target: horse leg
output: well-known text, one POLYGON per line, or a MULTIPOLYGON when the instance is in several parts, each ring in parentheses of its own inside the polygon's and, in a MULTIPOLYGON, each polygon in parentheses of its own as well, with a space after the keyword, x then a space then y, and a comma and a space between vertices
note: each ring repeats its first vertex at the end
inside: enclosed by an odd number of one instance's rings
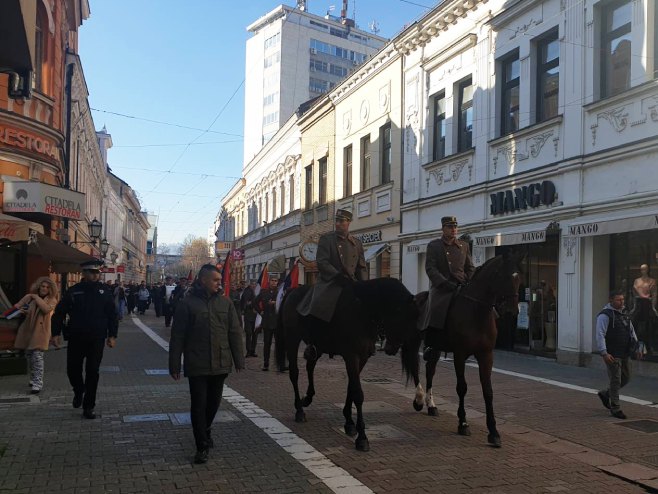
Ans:
POLYGON ((459 418, 458 434, 466 436, 471 436, 470 428, 466 420, 466 414, 464 404, 464 398, 467 392, 467 384, 465 378, 465 356, 461 354, 455 353, 454 356, 454 365, 457 381, 456 390, 459 397, 458 420, 459 418))
POLYGON ((318 360, 306 360, 306 368, 308 381, 308 385, 306 395, 302 401, 303 407, 307 407, 311 405, 313 398, 315 394, 314 383, 314 369, 318 360))
POLYGON ((365 423, 363 418, 362 407, 364 399, 364 395, 360 380, 360 374, 367 359, 367 356, 362 363, 357 355, 352 355, 348 358, 345 358, 346 369, 348 377, 348 399, 355 404, 357 413, 356 430, 358 435, 355 441, 356 450, 366 452, 370 450, 368 439, 365 432, 365 423))
POLYGON ((351 396, 351 390, 348 384, 347 396, 346 397, 345 405, 343 409, 343 415, 345 419, 344 430, 346 435, 353 437, 357 434, 356 426, 352 418, 352 408, 353 402, 351 396))
POLYGON ((415 397, 413 401, 413 406, 416 411, 421 411, 423 407, 423 403, 425 399, 426 395, 421 383, 414 379, 416 386, 416 390, 415 397))
POLYGON ((497 430, 493 407, 493 391, 491 381, 491 377, 493 362, 493 353, 490 351, 484 354, 476 355, 478 362, 479 374, 486 410, 486 417, 487 427, 489 432, 488 437, 488 443, 498 448, 502 446, 500 436, 497 430))
POLYGON ((433 384, 433 378, 435 374, 436 368, 438 361, 438 357, 434 357, 436 358, 432 358, 426 362, 426 392, 425 401, 428 411, 428 416, 438 416, 438 409, 435 404, 433 400, 432 388, 433 384))
POLYGON ((295 398, 295 407, 296 411, 295 416, 295 421, 299 423, 306 421, 306 418, 302 402, 299 391, 298 376, 299 378, 299 369, 297 361, 297 354, 299 345, 299 341, 290 341, 287 351, 289 364, 289 378, 293 386, 295 398))

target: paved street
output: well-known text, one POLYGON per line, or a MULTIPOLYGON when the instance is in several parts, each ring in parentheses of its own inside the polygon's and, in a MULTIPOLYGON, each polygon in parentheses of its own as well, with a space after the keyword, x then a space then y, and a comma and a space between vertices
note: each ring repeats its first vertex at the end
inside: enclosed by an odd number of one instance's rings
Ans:
POLYGON ((405 387, 398 359, 378 353, 365 368, 366 420, 371 446, 369 454, 355 451, 352 440, 340 432, 346 381, 341 360, 323 357, 317 368, 317 394, 303 425, 293 422, 292 390, 286 374, 260 371, 261 359, 247 359, 247 370, 230 376, 215 431, 216 445, 206 466, 191 465, 194 444, 187 414, 189 399, 186 381, 175 382, 166 374, 167 354, 161 345, 169 339, 163 320, 154 318, 151 310, 145 317, 123 320, 116 349, 105 351, 97 407, 100 417, 93 421, 83 420, 70 403, 72 396, 65 374, 65 350, 47 353, 44 391, 37 397, 29 396, 26 376, 0 377, 0 492, 110 492, 119 493, 142 492, 447 492, 511 493, 546 492, 646 492, 658 489, 658 411, 655 387, 650 379, 636 379, 622 393, 637 403, 621 402, 631 424, 641 419, 655 430, 651 433, 621 426, 625 423, 609 416, 591 390, 603 384, 603 371, 560 366, 550 361, 499 352, 495 366, 506 373, 494 373, 495 406, 504 448, 495 450, 487 445, 481 394, 476 369, 468 367, 468 414, 473 436, 457 436, 455 381, 449 361, 440 363, 436 384, 440 414, 437 418, 412 410, 413 387, 405 387))

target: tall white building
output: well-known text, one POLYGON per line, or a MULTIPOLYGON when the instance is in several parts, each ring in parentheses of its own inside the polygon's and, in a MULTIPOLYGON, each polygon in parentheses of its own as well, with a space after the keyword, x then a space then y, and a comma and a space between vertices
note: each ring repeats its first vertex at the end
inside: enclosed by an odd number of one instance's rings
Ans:
POLYGON ((247 27, 253 35, 247 42, 246 51, 244 161, 245 167, 262 147, 302 103, 330 90, 383 45, 386 39, 356 28, 353 20, 331 16, 323 17, 284 5, 280 5, 247 27))

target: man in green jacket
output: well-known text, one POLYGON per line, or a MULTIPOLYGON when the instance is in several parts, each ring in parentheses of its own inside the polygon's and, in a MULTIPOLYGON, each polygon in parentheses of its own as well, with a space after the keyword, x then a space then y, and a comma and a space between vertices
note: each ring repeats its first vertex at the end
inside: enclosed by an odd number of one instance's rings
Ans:
POLYGON ((214 444, 211 434, 211 427, 221 401, 224 381, 234 365, 237 372, 245 367, 241 324, 233 303, 230 299, 220 294, 221 274, 214 265, 206 264, 200 268, 197 280, 185 297, 179 301, 171 332, 169 355, 169 372, 174 380, 180 380, 181 364, 181 355, 184 355, 184 373, 188 378, 191 397, 191 419, 196 446, 195 464, 207 463, 209 450, 214 444))

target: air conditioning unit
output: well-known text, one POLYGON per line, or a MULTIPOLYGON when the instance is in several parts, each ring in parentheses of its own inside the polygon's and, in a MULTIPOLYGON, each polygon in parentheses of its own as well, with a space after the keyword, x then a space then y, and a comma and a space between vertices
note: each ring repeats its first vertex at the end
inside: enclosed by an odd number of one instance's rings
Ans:
POLYGON ((317 53, 317 49, 313 48, 310 48, 310 53, 314 55, 318 54, 317 53))

